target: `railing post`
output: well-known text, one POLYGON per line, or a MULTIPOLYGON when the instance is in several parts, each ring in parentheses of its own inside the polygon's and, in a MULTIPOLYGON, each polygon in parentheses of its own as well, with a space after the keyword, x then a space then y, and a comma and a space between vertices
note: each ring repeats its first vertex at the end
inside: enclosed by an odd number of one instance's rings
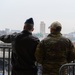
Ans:
POLYGON ((5 48, 3 48, 3 75, 4 75, 5 71, 5 48))
POLYGON ((11 62, 11 49, 13 49, 11 48, 11 45, 0 45, 0 49, 2 50, 0 52, 4 54, 0 55, 0 58, 2 60, 3 63, 2 63, 2 70, 1 70, 2 72, 1 73, 4 73, 2 75, 10 75, 11 72, 11 70, 10 70, 11 68, 10 68, 10 62, 11 62), (5 67, 7 67, 7 72, 5 73, 5 69, 6 69, 5 67), (5 66, 5 61, 7 61, 7 63, 6 64, 7 66, 5 66), (8 63, 8 64, 7 64, 8 63), (6 74, 7 73, 7 74, 6 74))
POLYGON ((8 50, 8 75, 10 75, 10 59, 11 61, 10 56, 10 47, 8 50))

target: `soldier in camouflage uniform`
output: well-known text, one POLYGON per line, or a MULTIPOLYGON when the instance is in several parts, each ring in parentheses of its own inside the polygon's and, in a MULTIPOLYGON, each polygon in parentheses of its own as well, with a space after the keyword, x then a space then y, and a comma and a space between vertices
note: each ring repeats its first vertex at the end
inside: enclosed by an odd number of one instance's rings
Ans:
POLYGON ((74 46, 73 45, 71 41, 67 38, 62 36, 62 34, 60 32, 62 28, 61 24, 57 21, 55 22, 53 22, 49 28, 50 28, 50 32, 51 32, 48 36, 39 43, 36 50, 35 55, 38 63, 42 64, 42 75, 58 75, 59 69, 63 64, 73 61, 75 58, 74 46))

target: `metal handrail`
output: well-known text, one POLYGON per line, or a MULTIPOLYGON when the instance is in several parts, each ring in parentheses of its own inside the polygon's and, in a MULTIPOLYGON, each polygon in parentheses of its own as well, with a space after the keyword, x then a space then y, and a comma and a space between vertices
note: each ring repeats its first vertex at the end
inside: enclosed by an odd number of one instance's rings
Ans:
MULTIPOLYGON (((10 75, 10 65, 11 59, 10 55, 12 47, 11 45, 0 45, 0 49, 4 50, 3 51, 3 58, 2 56, 3 62, 3 75, 5 75, 4 68, 5 70, 4 66, 5 68, 5 62, 4 62, 6 57, 5 56, 5 50, 8 49, 8 59, 7 57, 8 61, 8 75, 10 75)), ((62 75, 62 69, 67 66, 75 66, 75 63, 67 63, 65 64, 64 64, 60 67, 59 71, 59 75, 62 75)), ((73 74, 74 75, 74 71, 73 74)), ((73 69, 74 69, 74 68, 73 67, 73 69)))
MULTIPOLYGON (((59 71, 59 75, 62 75, 62 69, 67 66, 75 66, 75 63, 67 63, 65 64, 64 64, 60 67, 59 71)), ((74 71, 73 74, 74 75, 74 71)))
POLYGON ((8 70, 8 75, 10 75, 10 66, 11 58, 10 54, 11 56, 10 52, 11 54, 11 49, 12 49, 11 45, 6 45, 8 44, 4 45, 6 44, 0 44, 0 47, 1 51, 0 52, 2 52, 1 55, 0 59, 4 60, 3 61, 3 72, 2 70, 3 74, 1 75, 5 75, 5 61, 7 58, 8 63, 8 68, 7 66, 8 70), (6 52, 7 52, 7 57, 6 56, 6 52), (7 51, 6 51, 6 50, 7 50, 7 51))

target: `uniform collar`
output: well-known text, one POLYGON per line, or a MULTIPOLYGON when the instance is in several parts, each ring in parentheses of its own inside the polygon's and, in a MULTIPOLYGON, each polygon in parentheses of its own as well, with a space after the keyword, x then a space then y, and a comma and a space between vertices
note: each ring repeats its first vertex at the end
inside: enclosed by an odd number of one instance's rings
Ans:
POLYGON ((61 33, 56 34, 52 34, 52 33, 47 36, 50 37, 48 36, 54 37, 58 37, 62 35, 61 33))

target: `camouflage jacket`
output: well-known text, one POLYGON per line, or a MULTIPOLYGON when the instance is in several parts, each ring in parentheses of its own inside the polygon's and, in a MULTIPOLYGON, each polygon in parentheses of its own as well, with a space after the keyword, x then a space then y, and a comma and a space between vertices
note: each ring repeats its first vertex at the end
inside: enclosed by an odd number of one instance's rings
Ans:
POLYGON ((46 37, 48 38, 43 39, 38 45, 35 53, 36 58, 38 63, 42 64, 43 70, 43 74, 54 75, 58 75, 59 68, 62 67, 60 66, 71 61, 75 59, 74 47, 72 43, 69 39, 62 36, 62 34, 58 34, 54 35, 55 34, 50 34, 46 37))

